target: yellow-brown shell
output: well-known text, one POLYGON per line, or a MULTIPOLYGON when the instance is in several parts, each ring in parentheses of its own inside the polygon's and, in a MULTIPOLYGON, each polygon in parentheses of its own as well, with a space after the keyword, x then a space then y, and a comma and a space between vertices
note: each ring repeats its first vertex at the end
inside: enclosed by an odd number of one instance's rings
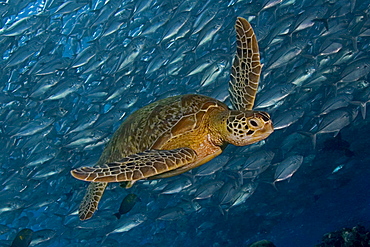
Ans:
POLYGON ((208 113, 215 110, 222 111, 228 110, 228 107, 223 103, 215 99, 201 95, 189 94, 187 95, 175 96, 159 100, 140 109, 129 116, 121 125, 115 133, 107 147, 105 149, 97 165, 117 161, 129 155, 152 149, 164 149, 168 150, 183 147, 188 147, 192 148, 202 142, 208 133, 207 128, 211 123, 208 122, 208 113))

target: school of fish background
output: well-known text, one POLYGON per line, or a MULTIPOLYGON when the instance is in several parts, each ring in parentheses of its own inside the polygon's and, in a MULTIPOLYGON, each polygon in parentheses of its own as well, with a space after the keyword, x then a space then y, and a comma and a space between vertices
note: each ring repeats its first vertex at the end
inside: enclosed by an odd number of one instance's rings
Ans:
POLYGON ((320 1, 270 0, 251 1, 235 0, 173 0, 103 1, 13 0, 0 2, 0 144, 2 149, 0 163, 0 246, 10 246, 18 231, 26 228, 33 229, 31 246, 246 246, 257 240, 267 239, 279 246, 315 246, 325 233, 357 225, 370 226, 369 113, 365 106, 370 100, 370 21, 368 1, 324 0, 320 1), (208 95, 230 104, 228 90, 229 73, 236 47, 234 24, 238 15, 250 21, 258 38, 263 68, 255 109, 270 112, 276 130, 269 138, 254 145, 243 147, 228 146, 223 154, 203 166, 173 178, 138 182, 127 191, 117 183, 110 183, 93 218, 84 222, 78 219, 77 211, 88 184, 69 175, 72 168, 94 165, 107 142, 124 118, 136 110, 156 100, 175 95, 193 93, 208 95), (122 199, 131 192, 140 198, 128 213, 116 218, 122 199))

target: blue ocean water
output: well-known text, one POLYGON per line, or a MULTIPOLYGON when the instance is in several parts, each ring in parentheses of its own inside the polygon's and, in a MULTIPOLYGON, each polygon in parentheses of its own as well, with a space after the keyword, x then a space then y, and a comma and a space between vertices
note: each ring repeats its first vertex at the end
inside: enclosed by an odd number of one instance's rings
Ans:
POLYGON ((28 228, 34 231, 30 246, 245 246, 262 239, 268 239, 278 246, 315 246, 325 233, 360 224, 370 229, 369 155, 368 145, 370 138, 367 104, 370 100, 369 74, 370 70, 369 44, 370 37, 369 2, 365 1, 286 1, 282 0, 248 1, 141 0, 135 1, 20 1, 0 1, 0 90, 0 141, 2 148, 0 168, 0 246, 10 246, 18 231, 28 228), (140 181, 127 191, 116 183, 110 183, 92 219, 80 222, 77 211, 88 184, 73 178, 69 171, 75 168, 94 165, 110 137, 126 117, 147 104, 170 96, 191 93, 207 95, 230 104, 228 85, 230 71, 236 47, 234 24, 239 15, 251 23, 258 39, 263 67, 255 108, 269 113, 275 125, 275 132, 264 141, 245 147, 228 146, 222 155, 207 164, 176 177, 151 181, 140 181), (131 211, 118 219, 114 216, 127 193, 134 193, 140 198, 131 211), (298 169, 282 179, 274 175, 278 167, 289 169, 289 158, 298 156, 304 158, 298 169), (211 192, 209 184, 217 180, 221 187, 211 192), (202 200, 199 195, 201 188, 207 188, 202 200))

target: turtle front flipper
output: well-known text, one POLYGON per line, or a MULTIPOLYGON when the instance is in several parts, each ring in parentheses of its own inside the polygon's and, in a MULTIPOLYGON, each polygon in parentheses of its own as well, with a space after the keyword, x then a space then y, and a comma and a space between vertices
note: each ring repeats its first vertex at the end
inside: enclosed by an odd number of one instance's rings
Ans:
POLYGON ((239 17, 238 18, 235 25, 237 40, 237 52, 233 62, 229 85, 229 90, 232 104, 236 110, 251 110, 253 107, 258 87, 259 79, 261 71, 260 57, 257 39, 255 34, 249 22, 243 18, 239 17))
POLYGON ((85 195, 80 205, 79 210, 79 218, 82 220, 86 220, 92 217, 94 213, 97 209, 98 208, 98 204, 103 194, 108 183, 102 182, 91 182, 88 187, 85 195))
POLYGON ((111 182, 134 181, 147 178, 156 175, 173 170, 180 167, 193 163, 196 159, 197 155, 195 151, 189 148, 177 148, 179 149, 167 150, 148 150, 144 152, 131 155, 122 159, 121 161, 109 163, 92 167, 82 167, 71 171, 71 174, 76 178, 82 180, 94 182, 111 182))

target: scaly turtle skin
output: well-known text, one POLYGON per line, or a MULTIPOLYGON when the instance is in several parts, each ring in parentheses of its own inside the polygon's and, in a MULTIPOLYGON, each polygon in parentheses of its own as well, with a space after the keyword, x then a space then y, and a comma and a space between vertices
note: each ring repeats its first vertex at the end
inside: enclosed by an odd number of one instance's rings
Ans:
POLYGON ((258 46, 254 32, 249 23, 244 19, 239 17, 236 22, 237 44, 237 53, 233 63, 229 88, 231 99, 235 110, 231 110, 223 103, 215 99, 201 95, 191 94, 171 97, 159 100, 136 111, 125 120, 114 134, 95 166, 91 167, 83 167, 72 170, 71 173, 75 178, 91 182, 79 209, 79 216, 81 220, 91 218, 96 209, 106 187, 109 182, 120 182, 127 181, 130 188, 136 180, 165 178, 177 175, 199 166, 218 156, 229 143, 238 146, 245 146, 267 138, 273 131, 272 123, 268 114, 264 112, 252 111, 261 69, 258 46))

